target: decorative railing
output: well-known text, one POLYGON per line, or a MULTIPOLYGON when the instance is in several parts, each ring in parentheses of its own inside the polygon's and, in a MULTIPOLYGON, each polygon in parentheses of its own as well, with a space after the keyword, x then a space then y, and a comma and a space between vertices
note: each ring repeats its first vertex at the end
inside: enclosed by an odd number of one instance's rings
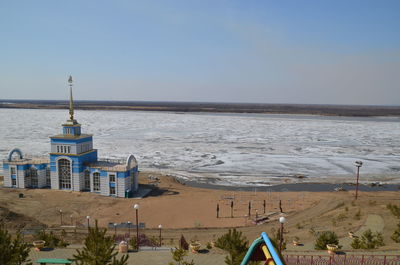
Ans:
POLYGON ((345 254, 341 255, 283 255, 287 265, 400 265, 400 255, 352 255, 345 254))
POLYGON ((113 163, 120 164, 126 164, 126 159, 118 159, 102 158, 98 158, 98 161, 101 162, 113 163))

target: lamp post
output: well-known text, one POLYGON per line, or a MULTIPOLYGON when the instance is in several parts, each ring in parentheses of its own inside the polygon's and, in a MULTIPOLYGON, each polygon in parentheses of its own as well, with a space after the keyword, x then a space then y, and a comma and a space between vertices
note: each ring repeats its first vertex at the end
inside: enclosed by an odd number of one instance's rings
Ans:
POLYGON ((263 204, 264 214, 266 213, 266 200, 263 200, 263 204))
POLYGON ((117 223, 112 224, 114 225, 114 235, 116 238, 117 228, 117 223))
POLYGON ((161 235, 162 225, 160 225, 162 224, 158 225, 159 231, 159 245, 161 248, 162 244, 162 239, 161 235))
POLYGON ((89 230, 90 227, 90 216, 86 216, 87 222, 87 226, 89 230))
POLYGON ((60 224, 62 227, 63 221, 63 214, 62 209, 59 210, 60 216, 60 224))
POLYGON ((280 226, 280 234, 279 249, 280 254, 282 250, 283 241, 283 237, 284 223, 286 222, 286 218, 282 216, 282 217, 279 218, 280 226))
POLYGON ((130 238, 130 232, 131 222, 129 221, 127 222, 128 226, 128 238, 130 238))
POLYGON ((136 213, 136 231, 137 229, 136 233, 137 231, 136 239, 137 251, 139 251, 139 229, 138 214, 139 206, 140 205, 136 204, 132 207, 135 209, 136 213))
POLYGON ((359 180, 359 172, 361 165, 362 167, 363 162, 361 161, 357 161, 356 160, 355 165, 357 168, 357 173, 356 188, 355 198, 357 201, 358 196, 358 192, 359 180))

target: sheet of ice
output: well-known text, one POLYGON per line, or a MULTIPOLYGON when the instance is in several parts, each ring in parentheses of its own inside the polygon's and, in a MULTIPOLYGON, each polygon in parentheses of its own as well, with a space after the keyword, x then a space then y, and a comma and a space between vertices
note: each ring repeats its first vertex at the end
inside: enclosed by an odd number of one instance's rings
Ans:
MULTIPOLYGON (((83 111, 76 111, 75 117, 82 125, 82 132, 94 134, 94 145, 99 151, 99 157, 124 158, 130 153, 135 154, 141 168, 155 168, 173 172, 186 172, 186 178, 226 185, 270 185, 278 182, 315 181, 335 181, 353 177, 355 171, 354 160, 363 160, 364 164, 361 170, 364 181, 377 180, 400 184, 400 117, 382 118, 349 118, 291 115, 223 114, 188 114, 161 112, 117 111, 83 111), (306 177, 301 179, 294 177, 299 175, 306 177)), ((68 117, 68 110, 0 109, 0 160, 5 159, 9 151, 16 147, 31 155, 46 155, 49 151, 49 136, 60 133, 62 124, 68 117)))

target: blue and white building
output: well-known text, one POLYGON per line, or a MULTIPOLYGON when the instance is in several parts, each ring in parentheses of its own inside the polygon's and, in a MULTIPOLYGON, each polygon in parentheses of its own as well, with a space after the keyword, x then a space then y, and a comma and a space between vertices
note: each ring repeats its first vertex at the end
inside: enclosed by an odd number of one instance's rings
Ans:
POLYGON ((24 156, 20 149, 13 149, 9 154, 6 160, 3 161, 4 183, 4 187, 17 188, 49 188, 58 190, 87 191, 98 193, 105 196, 126 197, 131 197, 134 192, 138 190, 138 165, 134 155, 129 155, 125 161, 120 161, 105 159, 98 159, 97 153, 97 149, 93 149, 93 134, 81 134, 81 126, 74 118, 74 113, 72 93, 72 76, 69 80, 70 86, 70 94, 69 119, 62 126, 62 133, 50 137, 50 149, 49 158, 28 158, 24 156))

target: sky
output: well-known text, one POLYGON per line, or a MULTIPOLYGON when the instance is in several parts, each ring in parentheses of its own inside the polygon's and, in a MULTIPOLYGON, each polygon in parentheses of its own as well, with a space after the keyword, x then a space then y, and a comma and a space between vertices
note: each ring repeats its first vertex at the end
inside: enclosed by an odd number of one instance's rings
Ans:
POLYGON ((47 0, 30 1, 0 1, 0 99, 68 99, 67 79, 70 74, 74 77, 74 98, 80 100, 119 100, 272 103, 383 105, 400 105, 400 0, 355 0, 261 1, 211 0, 153 1, 119 0, 111 1, 77 0, 61 1, 47 0))

